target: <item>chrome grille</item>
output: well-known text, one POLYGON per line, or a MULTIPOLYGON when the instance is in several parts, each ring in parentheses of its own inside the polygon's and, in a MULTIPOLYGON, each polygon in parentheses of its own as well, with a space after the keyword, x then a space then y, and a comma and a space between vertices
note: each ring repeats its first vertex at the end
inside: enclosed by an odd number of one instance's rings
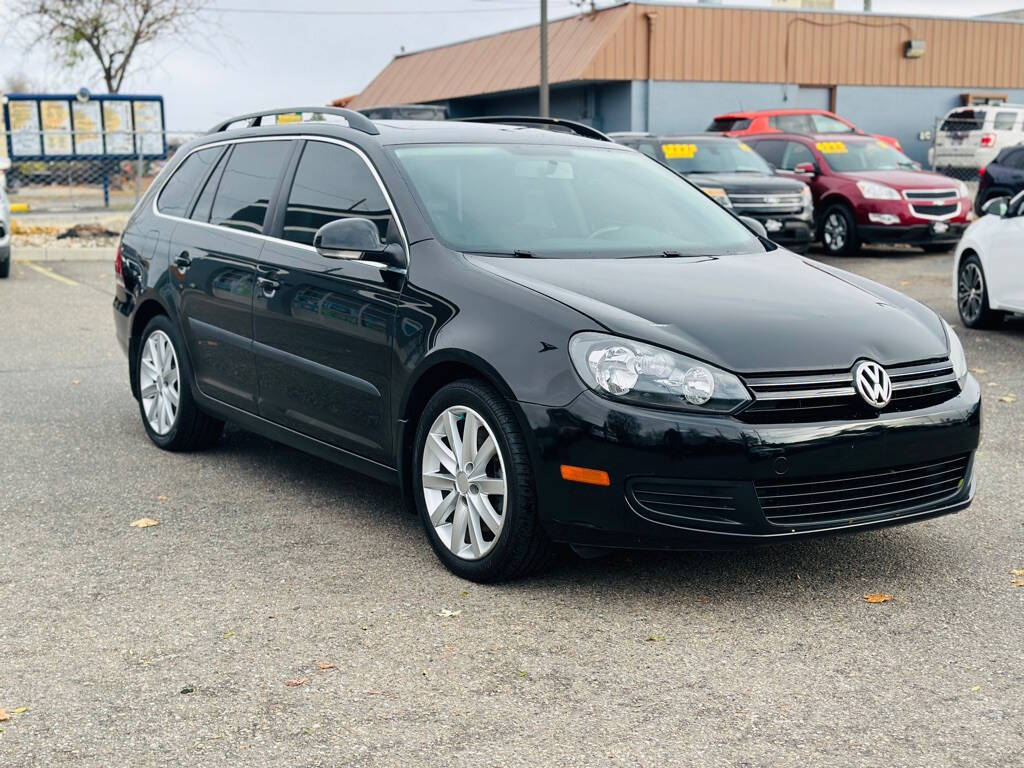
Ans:
POLYGON ((909 200, 955 200, 959 197, 956 189, 933 189, 931 190, 907 190, 903 193, 905 198, 909 200))
POLYGON ((800 194, 742 193, 729 193, 729 198, 734 208, 746 209, 753 208, 766 210, 781 211, 801 210, 803 206, 803 201, 800 194))
MULTIPOLYGON (((751 423, 795 423, 817 421, 865 419, 877 416, 880 411, 867 405, 854 389, 852 369, 826 373, 786 374, 749 377, 744 380, 754 395, 754 402, 738 415, 740 419, 751 423)), ((946 359, 885 367, 893 383, 893 397, 881 413, 909 411, 936 405, 958 395, 959 389, 951 361, 946 359)))
POLYGON ((854 521, 911 509, 923 504, 935 503, 960 492, 966 479, 970 459, 967 455, 915 465, 858 473, 793 480, 759 481, 754 484, 766 520, 773 525, 795 528, 854 521))
POLYGON ((911 209, 916 216, 923 218, 950 218, 956 215, 960 209, 959 202, 948 204, 937 204, 927 205, 911 204, 911 209))

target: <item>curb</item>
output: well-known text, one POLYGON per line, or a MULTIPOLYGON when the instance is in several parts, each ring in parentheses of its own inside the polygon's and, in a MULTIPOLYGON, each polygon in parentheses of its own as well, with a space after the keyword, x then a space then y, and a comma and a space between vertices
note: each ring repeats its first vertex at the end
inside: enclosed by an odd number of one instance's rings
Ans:
POLYGON ((73 261, 113 261, 116 249, 94 247, 90 248, 44 247, 12 247, 11 256, 16 261, 50 262, 73 261))

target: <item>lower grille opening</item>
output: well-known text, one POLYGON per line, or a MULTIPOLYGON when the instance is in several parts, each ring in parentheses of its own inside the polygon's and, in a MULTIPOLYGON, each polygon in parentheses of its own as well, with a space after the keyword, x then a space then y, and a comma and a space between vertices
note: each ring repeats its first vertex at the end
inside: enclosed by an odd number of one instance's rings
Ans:
POLYGON ((735 526, 741 523, 736 519, 737 501, 733 487, 727 484, 716 484, 674 479, 643 478, 630 481, 626 489, 635 510, 658 520, 682 525, 699 523, 735 526))
POLYGON ((970 456, 965 456, 897 468, 844 475, 803 479, 799 481, 759 481, 754 485, 764 514, 770 524, 791 528, 805 527, 838 522, 847 522, 879 516, 929 503, 938 502, 959 492, 966 480, 970 456))

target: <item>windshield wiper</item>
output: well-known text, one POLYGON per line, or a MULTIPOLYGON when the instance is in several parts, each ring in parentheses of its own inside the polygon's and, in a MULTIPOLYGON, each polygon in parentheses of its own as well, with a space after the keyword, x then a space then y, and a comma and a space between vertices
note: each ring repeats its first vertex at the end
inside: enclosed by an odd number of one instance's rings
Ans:
POLYGON ((517 249, 512 251, 481 251, 477 250, 465 252, 471 255, 498 256, 522 258, 537 258, 533 252, 517 249))
POLYGON ((656 258, 682 258, 683 254, 677 251, 663 251, 659 253, 634 255, 618 257, 624 259, 656 258))

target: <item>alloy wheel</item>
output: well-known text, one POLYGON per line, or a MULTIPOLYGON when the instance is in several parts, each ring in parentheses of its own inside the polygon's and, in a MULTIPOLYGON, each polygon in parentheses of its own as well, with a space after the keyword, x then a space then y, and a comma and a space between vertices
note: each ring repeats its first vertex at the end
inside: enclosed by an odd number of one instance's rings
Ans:
POLYGON ((966 322, 971 323, 976 322, 982 313, 985 289, 984 278, 979 266, 973 262, 969 262, 961 268, 958 283, 958 304, 961 315, 966 322))
POLYGON ((823 229, 823 238, 826 246, 833 251, 838 251, 842 250, 846 243, 847 237, 847 223, 845 218, 838 212, 832 212, 826 218, 823 229))
POLYGON ((468 407, 456 405, 447 408, 438 415, 427 434, 422 457, 422 491, 431 524, 440 541, 455 555, 465 560, 477 560, 488 554, 499 540, 505 521, 508 496, 504 460, 493 431, 481 415, 468 407))
POLYGON ((162 436, 170 432, 176 422, 180 400, 180 381, 178 360, 171 340, 163 330, 155 330, 145 341, 140 359, 139 376, 140 393, 146 419, 153 432, 162 436))

